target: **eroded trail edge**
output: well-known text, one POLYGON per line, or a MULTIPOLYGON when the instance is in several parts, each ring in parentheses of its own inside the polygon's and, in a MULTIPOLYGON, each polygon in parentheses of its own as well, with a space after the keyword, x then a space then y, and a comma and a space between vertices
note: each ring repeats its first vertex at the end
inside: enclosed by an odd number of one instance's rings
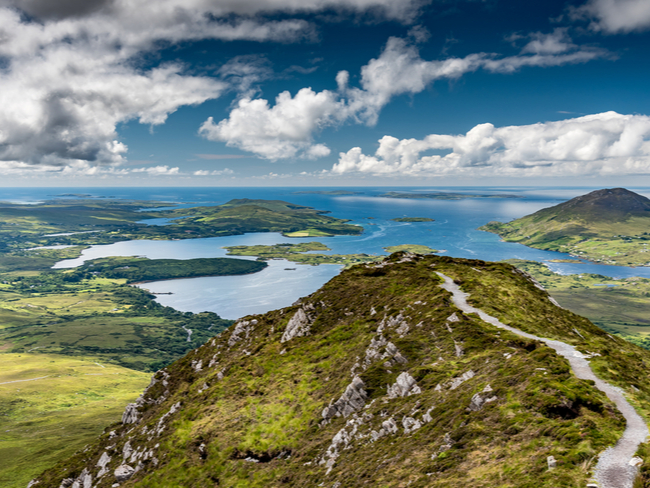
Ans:
POLYGON ((465 313, 476 313, 483 321, 523 337, 540 341, 552 348, 559 354, 568 360, 574 373, 578 378, 591 380, 595 382, 596 388, 605 393, 623 415, 626 421, 626 427, 624 433, 615 446, 607 449, 599 455, 599 459, 594 471, 594 478, 599 488, 632 488, 637 472, 637 468, 632 460, 640 444, 645 441, 649 433, 648 427, 643 419, 625 397, 622 390, 602 380, 595 375, 589 364, 586 357, 573 346, 560 341, 539 337, 522 331, 502 323, 496 318, 489 315, 483 311, 468 304, 467 299, 469 294, 462 291, 458 285, 449 277, 439 272, 435 272, 446 282, 441 287, 451 293, 454 305, 465 313))

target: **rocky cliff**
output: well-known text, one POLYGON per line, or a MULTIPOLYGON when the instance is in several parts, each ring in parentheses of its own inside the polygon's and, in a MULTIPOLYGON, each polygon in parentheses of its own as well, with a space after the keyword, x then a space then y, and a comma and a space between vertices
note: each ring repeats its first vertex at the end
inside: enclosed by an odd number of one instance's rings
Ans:
MULTIPOLYGON (((523 337, 493 324, 505 325, 539 337, 564 341, 589 363, 598 377, 620 388, 641 415, 650 413, 649 353, 595 327, 588 321, 557 306, 543 289, 523 273, 506 264, 396 253, 382 262, 356 266, 340 274, 320 290, 285 309, 240 319, 234 326, 155 375, 146 391, 95 443, 31 481, 36 487, 324 487, 493 487, 588 486, 600 454, 620 440, 627 423, 620 410, 591 380, 578 379, 566 358, 540 340, 523 337), (495 318, 492 323, 457 307, 441 276, 452 278, 473 306, 495 318)), ((636 484, 644 486, 646 447, 643 443, 629 465, 640 473, 636 484)))

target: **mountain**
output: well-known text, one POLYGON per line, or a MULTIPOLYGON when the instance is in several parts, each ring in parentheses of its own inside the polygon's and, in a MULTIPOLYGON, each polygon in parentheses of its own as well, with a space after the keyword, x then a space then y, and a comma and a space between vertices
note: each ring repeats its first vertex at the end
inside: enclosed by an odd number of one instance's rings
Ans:
POLYGON ((650 242, 650 199, 623 188, 597 190, 552 207, 546 208, 527 216, 507 223, 491 222, 480 228, 497 234, 507 241, 517 242, 536 248, 570 253, 593 261, 627 266, 650 265, 650 256, 647 247, 650 242))
POLYGON ((30 486, 45 487, 348 487, 531 487, 585 486, 594 475, 602 487, 631 488, 641 462, 639 483, 649 482, 650 448, 641 442, 649 431, 639 414, 650 415, 650 352, 612 336, 556 304, 530 276, 507 264, 400 252, 380 262, 353 266, 315 292, 284 309, 240 319, 235 325, 156 374, 142 396, 95 443, 40 475, 30 486), (615 444, 600 461, 596 457, 615 444))

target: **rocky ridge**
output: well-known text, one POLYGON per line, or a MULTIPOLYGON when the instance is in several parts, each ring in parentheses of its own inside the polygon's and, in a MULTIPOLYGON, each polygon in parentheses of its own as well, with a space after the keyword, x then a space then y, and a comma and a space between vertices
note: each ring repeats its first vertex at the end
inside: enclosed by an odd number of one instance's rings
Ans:
MULTIPOLYGON (((436 271, 451 277, 475 298, 474 306, 527 333, 566 341, 588 358, 597 374, 622 389, 643 416, 650 412, 650 383, 646 375, 650 353, 609 335, 586 320, 553 305, 545 291, 509 265, 398 253, 377 264, 362 265, 346 270, 315 293, 288 308, 253 317, 244 317, 228 330, 155 375, 148 389, 96 443, 32 481, 34 487, 298 486, 458 486, 465 482, 478 487, 587 486, 598 454, 617 443, 626 425, 619 410, 592 382, 574 377, 567 361, 538 340, 515 336, 457 308, 436 271)), ((646 445, 638 451, 641 476, 645 476, 646 445)))

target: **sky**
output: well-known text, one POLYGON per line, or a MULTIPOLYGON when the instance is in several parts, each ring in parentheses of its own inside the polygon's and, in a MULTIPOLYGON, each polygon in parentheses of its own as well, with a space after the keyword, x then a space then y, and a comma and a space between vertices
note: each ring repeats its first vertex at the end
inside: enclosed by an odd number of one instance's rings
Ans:
POLYGON ((71 0, 0 0, 0 186, 394 186, 515 185, 650 186, 650 0, 582 0, 530 2, 515 0, 71 0))

